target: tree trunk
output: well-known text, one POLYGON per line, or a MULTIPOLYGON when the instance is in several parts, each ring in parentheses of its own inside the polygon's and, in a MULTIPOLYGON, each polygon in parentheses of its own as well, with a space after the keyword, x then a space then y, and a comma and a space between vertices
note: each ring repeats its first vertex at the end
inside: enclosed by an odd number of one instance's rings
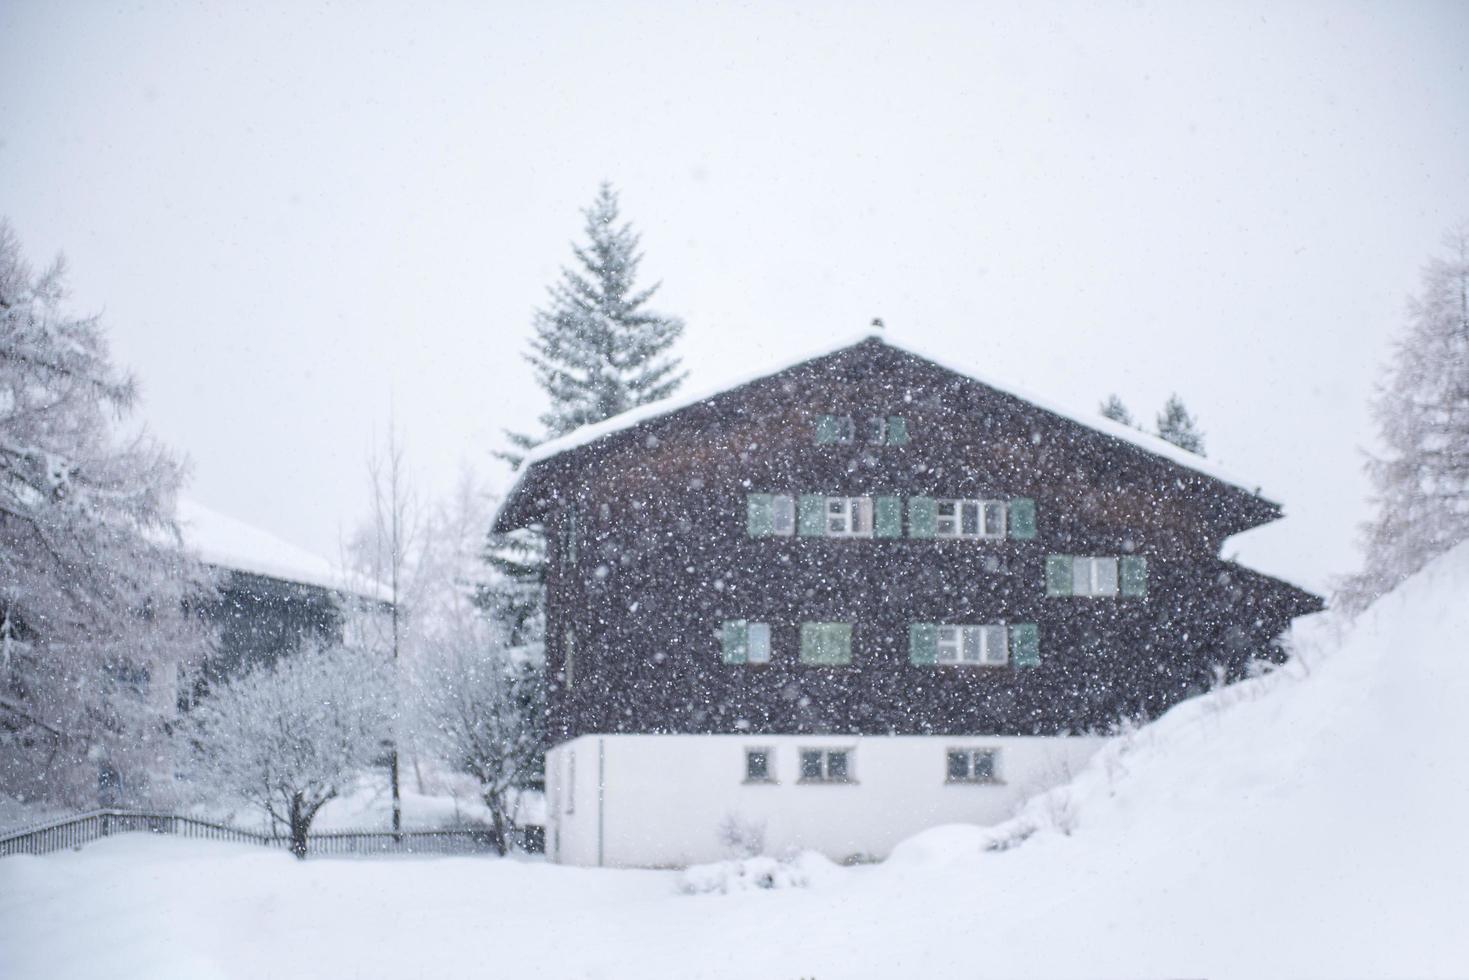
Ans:
POLYGON ((490 841, 499 856, 505 856, 509 848, 510 827, 506 817, 503 798, 498 794, 491 792, 484 793, 484 799, 491 816, 490 841))
POLYGON ((290 851, 299 860, 304 860, 307 853, 307 834, 311 818, 307 813, 303 805, 301 796, 297 794, 292 797, 289 816, 290 851))

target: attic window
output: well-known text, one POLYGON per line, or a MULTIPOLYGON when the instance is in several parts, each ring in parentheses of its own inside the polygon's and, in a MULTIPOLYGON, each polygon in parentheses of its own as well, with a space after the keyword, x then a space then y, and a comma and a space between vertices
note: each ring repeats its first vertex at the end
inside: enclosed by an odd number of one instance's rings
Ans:
POLYGON ((902 445, 908 442, 908 432, 905 418, 898 416, 870 415, 857 420, 850 416, 840 415, 818 415, 815 422, 814 441, 818 444, 852 444, 858 441, 859 433, 862 442, 872 445, 902 445))

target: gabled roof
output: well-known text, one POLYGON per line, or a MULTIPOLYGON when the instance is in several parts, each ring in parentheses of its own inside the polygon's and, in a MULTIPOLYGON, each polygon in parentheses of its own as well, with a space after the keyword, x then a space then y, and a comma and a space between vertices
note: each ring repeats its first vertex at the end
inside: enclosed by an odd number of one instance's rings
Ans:
POLYGON ((213 510, 187 498, 179 498, 177 509, 178 522, 185 547, 194 552, 204 563, 218 568, 313 586, 334 592, 387 602, 391 601, 391 592, 380 583, 351 575, 343 567, 261 529, 213 510))
POLYGON ((866 343, 876 343, 930 363, 965 378, 1022 401, 1051 414, 1133 446, 1159 458, 1273 503, 1262 497, 1260 486, 1234 475, 1207 458, 1194 454, 1162 439, 1094 413, 1081 414, 1019 386, 997 380, 905 342, 896 341, 889 331, 874 328, 846 338, 840 343, 801 355, 754 375, 723 382, 719 387, 685 392, 635 408, 538 445, 527 453, 517 473, 517 480, 503 500, 493 526, 498 528, 501 514, 516 497, 528 475, 537 466, 563 454, 632 429, 638 425, 708 401, 733 390, 866 343))

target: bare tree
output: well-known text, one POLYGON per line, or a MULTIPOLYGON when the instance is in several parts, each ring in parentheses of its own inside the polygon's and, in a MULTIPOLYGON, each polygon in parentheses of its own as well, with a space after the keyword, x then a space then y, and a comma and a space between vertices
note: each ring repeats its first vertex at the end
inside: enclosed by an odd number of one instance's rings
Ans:
POLYGON ((1378 514, 1363 527, 1365 559, 1363 570, 1339 584, 1337 603, 1350 611, 1359 610, 1459 542, 1469 538, 1469 227, 1468 223, 1445 237, 1446 253, 1431 260, 1423 270, 1420 292, 1409 301, 1406 329, 1373 406, 1386 452, 1367 460, 1378 514))
POLYGON ((72 316, 63 309, 65 266, 60 259, 38 276, 29 269, 9 224, 0 219, 0 791, 75 805, 142 794, 176 704, 176 677, 208 652, 210 632, 187 608, 213 590, 208 573, 181 550, 173 509, 185 466, 138 428, 119 430, 139 402, 135 378, 113 365, 99 320, 72 316))
POLYGON ((525 649, 502 647, 491 624, 481 622, 436 645, 419 666, 416 687, 420 729, 426 741, 449 763, 479 780, 484 803, 490 812, 492 838, 497 849, 504 855, 517 822, 518 794, 538 769, 542 753, 544 709, 542 675, 536 658, 525 655, 525 649))

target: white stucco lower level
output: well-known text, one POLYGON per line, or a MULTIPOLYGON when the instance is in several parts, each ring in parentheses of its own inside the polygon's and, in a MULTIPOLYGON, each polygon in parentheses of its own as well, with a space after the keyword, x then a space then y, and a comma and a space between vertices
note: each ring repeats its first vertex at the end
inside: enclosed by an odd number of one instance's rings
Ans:
POLYGON ((1106 740, 1096 737, 841 736, 741 735, 586 735, 554 747, 547 755, 547 851, 551 859, 566 864, 616 866, 681 866, 730 856, 719 830, 732 816, 748 827, 762 827, 766 851, 774 854, 790 847, 814 849, 838 861, 856 855, 884 857, 897 842, 927 827, 954 822, 989 824, 1006 820, 1023 799, 1068 779, 1106 740), (982 783, 949 782, 946 753, 959 749, 997 749, 997 781, 982 783), (805 782, 799 779, 800 751, 814 749, 847 749, 850 769, 849 782, 805 782), (746 782, 746 751, 759 748, 769 752, 771 782, 746 782))

